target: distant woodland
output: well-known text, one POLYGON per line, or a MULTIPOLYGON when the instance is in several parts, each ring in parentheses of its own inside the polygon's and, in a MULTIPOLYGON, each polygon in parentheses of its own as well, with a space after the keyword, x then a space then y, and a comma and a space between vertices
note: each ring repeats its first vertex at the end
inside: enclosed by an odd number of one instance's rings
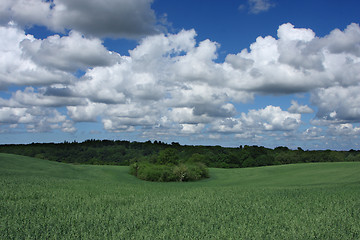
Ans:
POLYGON ((139 162, 145 162, 154 163, 158 162, 160 158, 174 158, 181 162, 199 162, 204 163, 207 167, 224 168, 238 168, 262 166, 297 163, 320 162, 329 162, 360 161, 360 150, 340 151, 333 151, 329 150, 321 151, 305 151, 300 148, 293 150, 282 146, 271 149, 260 146, 240 146, 236 148, 227 148, 219 146, 197 146, 181 145, 175 142, 169 144, 159 141, 136 142, 124 141, 102 140, 87 140, 81 143, 75 142, 51 143, 13 144, 0 145, 0 152, 22 155, 60 162, 79 164, 116 165, 128 165, 139 162))

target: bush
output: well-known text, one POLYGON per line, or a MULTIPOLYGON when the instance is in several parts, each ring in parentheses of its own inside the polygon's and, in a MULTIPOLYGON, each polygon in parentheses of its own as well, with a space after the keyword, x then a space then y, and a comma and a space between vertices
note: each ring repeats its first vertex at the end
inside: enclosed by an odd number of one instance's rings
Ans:
POLYGON ((199 180, 204 178, 208 178, 209 176, 208 171, 205 165, 201 163, 197 162, 197 163, 187 165, 187 177, 189 181, 194 180, 199 180))
POLYGON ((172 168, 171 166, 163 165, 159 165, 148 163, 135 163, 130 166, 130 173, 143 180, 152 181, 162 182, 175 181, 174 177, 172 173, 172 168))
POLYGON ((201 163, 182 163, 178 165, 165 165, 153 164, 145 162, 135 163, 130 166, 130 173, 140 179, 148 181, 165 182, 180 181, 178 182, 187 181, 193 181, 198 180, 209 177, 208 171, 205 165, 201 163))
POLYGON ((176 178, 175 177, 176 181, 184 181, 188 178, 187 174, 188 176, 188 167, 184 164, 179 164, 178 166, 174 166, 173 169, 173 174, 176 178))

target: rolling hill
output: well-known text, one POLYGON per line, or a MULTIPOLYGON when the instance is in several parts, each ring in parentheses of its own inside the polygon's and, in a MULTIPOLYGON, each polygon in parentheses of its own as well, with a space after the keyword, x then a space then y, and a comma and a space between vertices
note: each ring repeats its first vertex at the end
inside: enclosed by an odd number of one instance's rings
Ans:
POLYGON ((210 169, 210 178, 202 181, 182 183, 161 183, 141 181, 128 173, 128 167, 120 166, 74 165, 9 154, 0 154, 0 239, 230 239, 360 239, 360 162, 296 164, 266 167, 234 169, 210 169))

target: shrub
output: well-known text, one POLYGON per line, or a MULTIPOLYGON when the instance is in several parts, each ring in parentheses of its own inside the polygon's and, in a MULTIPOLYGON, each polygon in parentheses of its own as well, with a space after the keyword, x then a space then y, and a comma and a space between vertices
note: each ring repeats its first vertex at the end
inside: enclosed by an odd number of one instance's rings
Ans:
POLYGON ((189 180, 199 180, 205 178, 209 178, 208 171, 205 165, 201 163, 194 163, 196 164, 192 164, 188 165, 188 167, 187 176, 189 180))
POLYGON ((208 171, 205 165, 201 163, 182 163, 178 165, 162 165, 149 163, 145 162, 135 163, 130 166, 130 173, 140 179, 148 181, 164 182, 179 181, 179 182, 186 181, 193 181, 198 180, 209 177, 208 171))
POLYGON ((188 169, 186 165, 184 164, 180 164, 178 165, 173 167, 173 174, 176 178, 175 177, 176 181, 183 181, 187 179, 188 169))
POLYGON ((172 167, 170 166, 163 165, 159 165, 147 163, 136 163, 132 165, 134 169, 134 165, 138 165, 135 167, 137 171, 132 170, 133 175, 137 176, 140 179, 150 181, 164 182, 173 181, 175 180, 173 175, 172 172, 172 167))

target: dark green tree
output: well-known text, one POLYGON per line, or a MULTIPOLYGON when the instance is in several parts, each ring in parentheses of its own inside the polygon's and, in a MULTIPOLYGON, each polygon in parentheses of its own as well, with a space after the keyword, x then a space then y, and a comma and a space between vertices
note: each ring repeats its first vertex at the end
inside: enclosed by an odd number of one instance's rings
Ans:
POLYGON ((157 162, 159 164, 165 165, 168 164, 178 164, 179 162, 178 152, 176 149, 172 148, 167 148, 165 149, 160 151, 158 155, 157 162))

